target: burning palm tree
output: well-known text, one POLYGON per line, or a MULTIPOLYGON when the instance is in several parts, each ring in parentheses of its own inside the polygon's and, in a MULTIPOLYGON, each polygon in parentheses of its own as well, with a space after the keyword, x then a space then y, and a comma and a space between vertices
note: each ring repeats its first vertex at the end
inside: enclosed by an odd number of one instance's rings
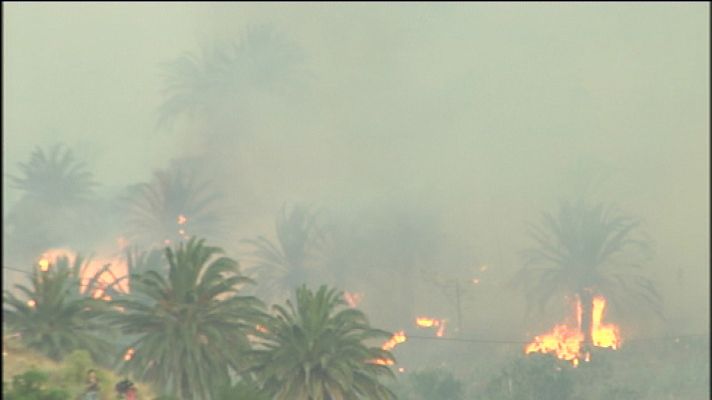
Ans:
POLYGON ((513 281, 524 288, 530 305, 537 304, 542 311, 556 294, 574 295, 581 303, 581 328, 586 345, 591 343, 591 327, 595 296, 600 293, 620 308, 628 301, 640 299, 658 313, 660 309, 660 297, 653 283, 642 272, 643 263, 649 256, 649 242, 637 236, 640 220, 622 214, 602 204, 589 205, 582 201, 573 204, 563 203, 556 215, 544 213, 541 226, 531 226, 531 235, 538 246, 524 252, 526 263, 513 281))

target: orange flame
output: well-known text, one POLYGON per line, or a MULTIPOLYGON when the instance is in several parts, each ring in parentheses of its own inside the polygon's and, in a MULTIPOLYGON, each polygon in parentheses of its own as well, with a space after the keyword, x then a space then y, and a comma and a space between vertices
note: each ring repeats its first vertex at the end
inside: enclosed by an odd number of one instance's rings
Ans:
POLYGON ((177 218, 177 223, 180 225, 184 225, 187 221, 187 217, 186 217, 182 214, 180 214, 177 218))
POLYGON ((390 366, 395 364, 394 363, 393 360, 380 358, 379 359, 369 360, 368 362, 373 364, 380 365, 390 366))
POLYGON ((265 333, 265 334, 270 332, 269 331, 265 326, 258 324, 255 327, 255 328, 258 332, 265 333))
POLYGON ((617 349, 620 345, 621 340, 620 337, 619 328, 613 324, 606 324, 602 323, 606 304, 606 301, 603 297, 597 296, 593 299, 592 320, 592 331, 591 333, 593 345, 599 347, 617 349))
POLYGON ((27 305, 31 308, 37 307, 36 306, 36 301, 32 299, 31 299, 27 301, 27 305))
POLYGON ((133 348, 128 348, 127 352, 125 353, 123 357, 124 361, 129 361, 133 358, 135 351, 135 349, 133 348))
MULTIPOLYGON (((585 362, 590 361, 590 353, 581 354, 581 346, 584 340, 584 334, 581 329, 582 323, 582 306, 578 298, 575 307, 577 326, 572 328, 564 324, 556 325, 551 332, 541 336, 535 336, 534 341, 525 346, 525 355, 533 352, 554 353, 558 359, 570 361, 575 368, 579 363, 579 359, 583 356, 585 362)), ((619 329, 616 325, 602 323, 606 302, 602 296, 594 296, 592 304, 591 338, 594 346, 599 347, 616 349, 620 347, 621 340, 619 329)))
POLYGON ((382 349, 388 351, 392 350, 398 344, 405 342, 407 338, 404 331, 400 329, 400 331, 395 332, 391 338, 382 345, 382 349))

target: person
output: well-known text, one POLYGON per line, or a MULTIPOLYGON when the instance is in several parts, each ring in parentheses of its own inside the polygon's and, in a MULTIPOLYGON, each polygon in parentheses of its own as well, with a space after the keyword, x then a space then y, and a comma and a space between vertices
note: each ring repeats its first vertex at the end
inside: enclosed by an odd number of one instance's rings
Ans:
POLYGON ((120 399, 129 400, 137 400, 137 392, 136 388, 133 383, 129 379, 125 379, 116 384, 115 388, 120 399))
POLYGON ((82 398, 84 400, 99 400, 99 393, 100 391, 96 371, 91 368, 87 373, 87 386, 85 390, 84 394, 82 398))

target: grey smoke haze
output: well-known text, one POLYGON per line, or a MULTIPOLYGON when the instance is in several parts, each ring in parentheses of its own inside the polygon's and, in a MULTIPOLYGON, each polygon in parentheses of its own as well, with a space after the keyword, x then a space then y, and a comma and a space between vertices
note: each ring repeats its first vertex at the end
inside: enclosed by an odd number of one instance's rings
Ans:
MULTIPOLYGON (((233 252, 244 237, 272 235, 273 220, 281 205, 297 200, 322 205, 341 215, 353 215, 368 209, 399 210, 405 204, 409 210, 435 216, 438 237, 463 254, 452 257, 458 266, 428 265, 430 269, 463 272, 476 263, 487 263, 500 282, 518 266, 518 251, 528 244, 524 224, 555 208, 559 201, 583 190, 586 181, 602 173, 609 176, 591 196, 614 203, 644 219, 657 253, 650 268, 664 295, 666 311, 689 332, 706 332, 709 326, 709 36, 708 4, 79 4, 80 3, 4 4, 4 167, 5 175, 17 173, 17 162, 25 161, 34 147, 64 142, 86 161, 106 197, 118 194, 125 186, 150 179, 153 169, 166 167, 171 159, 222 148, 217 176, 237 208, 231 240, 224 245, 233 252), (232 157, 221 142, 207 142, 200 126, 181 119, 171 128, 157 129, 158 108, 164 98, 161 64, 202 48, 240 40, 248 29, 266 25, 292 42, 303 56, 303 74, 295 87, 251 94, 239 100, 241 108, 233 129, 241 137, 232 157), (685 280, 675 280, 679 269, 685 280)), ((493 290, 490 296, 475 294, 467 312, 473 320, 508 323, 505 315, 516 315, 522 296, 493 290)), ((3 179, 4 213, 18 201, 20 194, 3 179)), ((438 297, 433 313, 448 313, 444 297, 438 297)), ((423 307, 433 306, 427 294, 417 302, 423 307)))

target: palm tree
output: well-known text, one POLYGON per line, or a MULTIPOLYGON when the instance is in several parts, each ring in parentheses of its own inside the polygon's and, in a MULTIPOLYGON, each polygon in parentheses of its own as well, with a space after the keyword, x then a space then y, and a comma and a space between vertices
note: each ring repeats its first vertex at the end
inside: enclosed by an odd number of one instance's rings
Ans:
POLYGON ((19 164, 21 176, 10 176, 12 186, 23 191, 26 197, 38 201, 52 204, 56 207, 73 205, 89 196, 95 183, 90 172, 86 170, 85 164, 77 159, 71 150, 60 145, 55 145, 46 152, 40 147, 35 148, 28 162, 19 164))
POLYGON ((29 287, 22 285, 15 286, 22 296, 8 291, 3 292, 3 317, 10 330, 18 333, 27 347, 37 351, 55 360, 60 360, 66 355, 77 349, 87 349, 97 361, 104 361, 111 347, 105 337, 106 329, 98 319, 101 312, 106 310, 104 304, 88 296, 98 276, 94 277, 88 284, 89 288, 82 295, 80 291, 82 286, 81 278, 82 270, 87 266, 79 255, 71 265, 67 256, 58 258, 53 265, 45 265, 43 270, 39 267, 32 272, 29 287))
POLYGON ((129 346, 121 370, 133 372, 138 377, 158 384, 166 393, 188 399, 212 399, 214 388, 223 386, 229 379, 229 370, 237 370, 241 367, 240 351, 249 347, 247 333, 253 330, 261 315, 261 302, 253 297, 237 295, 242 286, 253 281, 240 274, 238 262, 222 255, 221 249, 204 245, 204 241, 192 239, 181 244, 176 249, 166 248, 168 267, 167 277, 153 269, 133 277, 131 294, 111 303, 123 309, 110 316, 124 334, 136 336, 129 346))
POLYGON ((303 60, 300 50, 283 36, 267 26, 262 26, 248 30, 241 41, 224 46, 216 46, 211 49, 204 48, 199 55, 187 53, 173 61, 164 65, 165 79, 164 92, 166 99, 159 109, 159 124, 164 125, 183 115, 190 117, 203 117, 205 121, 219 121, 237 112, 237 102, 247 100, 257 92, 282 88, 292 83, 297 76, 303 60))
POLYGON ((130 235, 133 240, 150 246, 171 244, 196 235, 206 236, 219 234, 221 230, 221 211, 217 203, 221 197, 210 181, 204 179, 191 169, 183 167, 179 164, 173 164, 169 169, 156 171, 152 182, 139 184, 130 188, 125 206, 128 217, 130 235))
POLYGON ((642 264, 649 256, 649 242, 637 236, 641 221, 621 213, 603 204, 590 205, 581 200, 573 204, 566 202, 562 203, 557 214, 544 213, 541 226, 532 225, 530 233, 537 246, 524 252, 526 263, 514 279, 514 283, 520 285, 525 289, 529 304, 537 304, 542 311, 556 294, 574 295, 580 300, 582 307, 582 327, 586 344, 591 342, 590 333, 593 295, 601 293, 620 309, 628 301, 641 300, 655 311, 660 311, 660 297, 653 283, 642 272, 642 264))
POLYGON ((289 209, 283 206, 277 219, 275 227, 277 236, 276 244, 261 235, 255 239, 245 240, 246 244, 251 244, 254 248, 250 255, 256 260, 257 279, 261 286, 264 293, 274 297, 284 293, 289 293, 298 286, 308 282, 313 275, 321 247, 323 237, 317 221, 317 213, 311 210, 309 206, 302 204, 298 204, 289 209))
POLYGON ((259 348, 251 352, 249 372, 255 375, 265 389, 272 390, 274 400, 394 399, 395 395, 379 381, 379 377, 393 377, 392 371, 386 366, 372 362, 377 359, 395 361, 390 353, 378 347, 369 347, 365 342, 378 338, 387 338, 391 334, 371 327, 365 315, 359 310, 347 308, 339 292, 322 285, 315 293, 303 286, 296 290, 296 305, 288 300, 285 307, 277 305, 273 306, 275 314, 266 325, 266 330, 257 333, 262 340, 259 348))
POLYGON ((23 197, 8 213, 6 221, 7 241, 13 245, 8 247, 15 257, 23 262, 36 256, 38 252, 49 247, 68 245, 70 241, 79 240, 91 226, 88 222, 91 218, 86 218, 87 212, 93 211, 87 202, 95 185, 90 172, 86 169, 86 165, 77 159, 71 150, 61 145, 56 145, 46 150, 39 147, 35 148, 27 162, 19 164, 20 175, 9 177, 11 187, 18 189, 23 193, 23 197))

